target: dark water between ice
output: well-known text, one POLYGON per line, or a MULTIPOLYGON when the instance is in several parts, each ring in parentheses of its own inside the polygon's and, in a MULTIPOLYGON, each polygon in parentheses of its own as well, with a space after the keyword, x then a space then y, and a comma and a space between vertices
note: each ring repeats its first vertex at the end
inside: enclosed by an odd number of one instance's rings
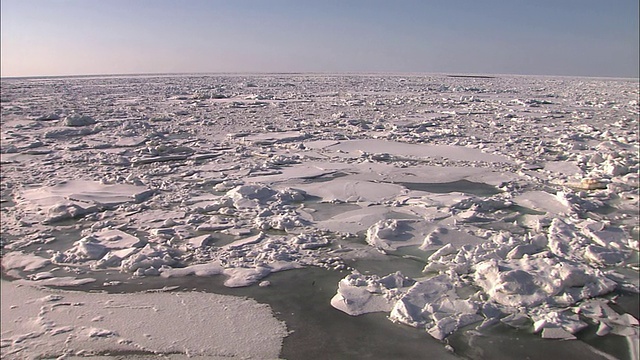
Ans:
MULTIPOLYGON (((101 285, 106 280, 122 280, 122 274, 103 272, 95 272, 89 275, 98 279, 95 283, 71 288, 75 290, 103 290, 111 293, 134 292, 177 286, 179 291, 201 291, 252 298, 261 303, 269 304, 278 319, 286 322, 288 330, 292 332, 284 341, 281 357, 285 359, 444 359, 542 359, 605 359, 594 348, 614 356, 619 359, 631 359, 626 340, 618 336, 596 337, 594 326, 578 334, 579 341, 567 341, 545 340, 529 331, 517 330, 500 324, 478 333, 473 325, 450 336, 447 342, 455 348, 455 355, 445 349, 445 343, 435 340, 424 331, 389 321, 386 313, 374 313, 353 317, 331 307, 330 300, 336 292, 337 284, 349 272, 310 268, 291 270, 273 274, 268 277, 271 286, 265 287, 253 286, 242 288, 228 288, 223 285, 224 276, 206 277, 165 278, 153 277, 127 280, 119 285, 105 287, 101 285)), ((395 256, 383 261, 361 260, 356 265, 364 272, 370 271, 378 273, 387 269, 398 269, 399 264, 408 260, 395 256)), ((617 301, 626 311, 637 317, 637 297, 632 294, 623 294, 617 301)), ((414 261, 401 267, 409 274, 423 265, 414 261)))

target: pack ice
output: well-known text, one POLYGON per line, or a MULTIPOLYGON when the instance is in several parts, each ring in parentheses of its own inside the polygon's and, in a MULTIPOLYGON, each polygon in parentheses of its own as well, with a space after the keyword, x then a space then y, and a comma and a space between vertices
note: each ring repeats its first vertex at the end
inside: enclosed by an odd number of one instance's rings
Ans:
MULTIPOLYGON (((549 339, 576 339, 585 328, 596 329, 599 336, 619 335, 628 338, 630 358, 638 355, 638 320, 617 298, 638 300, 638 115, 638 82, 633 80, 505 76, 480 78, 437 75, 365 75, 164 76, 2 80, 2 275, 31 285, 70 286, 92 283, 103 288, 119 283, 192 276, 224 276, 226 287, 268 285, 269 274, 312 266, 345 272, 330 303, 334 308, 354 316, 372 312, 386 312, 390 320, 422 329, 444 343, 456 331, 481 331, 500 324, 527 329, 549 339), (397 271, 379 273, 366 267, 367 261, 391 262, 391 258, 416 268, 412 275, 397 271)), ((41 355, 23 341, 3 333, 2 354, 41 355)), ((93 337, 109 337, 128 330, 105 328, 93 337)), ((51 327, 41 331, 70 332, 51 327)))

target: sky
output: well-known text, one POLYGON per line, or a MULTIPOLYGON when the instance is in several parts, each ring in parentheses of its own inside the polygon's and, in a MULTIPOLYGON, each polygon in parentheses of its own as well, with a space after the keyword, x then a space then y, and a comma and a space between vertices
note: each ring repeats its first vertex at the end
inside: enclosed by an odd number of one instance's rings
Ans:
POLYGON ((293 0, 0 0, 1 30, 1 77, 36 76, 161 73, 296 72, 344 73, 361 72, 555 75, 638 78, 639 74, 639 0, 293 0))

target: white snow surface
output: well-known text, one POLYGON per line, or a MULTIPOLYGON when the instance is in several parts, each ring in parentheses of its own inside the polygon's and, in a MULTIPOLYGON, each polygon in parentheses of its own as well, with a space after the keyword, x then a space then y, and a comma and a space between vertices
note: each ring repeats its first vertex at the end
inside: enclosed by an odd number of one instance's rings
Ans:
POLYGON ((19 284, 2 280, 2 290, 2 358, 7 359, 28 359, 94 355, 126 353, 192 358, 220 359, 225 358, 278 359, 283 337, 287 335, 285 324, 275 319, 268 306, 249 299, 215 294, 194 292, 170 292, 119 294, 69 292, 35 288, 23 280, 19 284))

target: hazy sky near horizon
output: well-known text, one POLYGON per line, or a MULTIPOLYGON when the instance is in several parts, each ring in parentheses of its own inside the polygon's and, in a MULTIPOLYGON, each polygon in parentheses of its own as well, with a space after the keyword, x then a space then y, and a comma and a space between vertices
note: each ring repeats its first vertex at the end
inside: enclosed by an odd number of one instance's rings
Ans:
POLYGON ((229 1, 207 0, 1 0, 1 74, 7 76, 218 72, 397 72, 522 74, 633 77, 639 77, 639 0, 394 0, 241 0, 229 1))

